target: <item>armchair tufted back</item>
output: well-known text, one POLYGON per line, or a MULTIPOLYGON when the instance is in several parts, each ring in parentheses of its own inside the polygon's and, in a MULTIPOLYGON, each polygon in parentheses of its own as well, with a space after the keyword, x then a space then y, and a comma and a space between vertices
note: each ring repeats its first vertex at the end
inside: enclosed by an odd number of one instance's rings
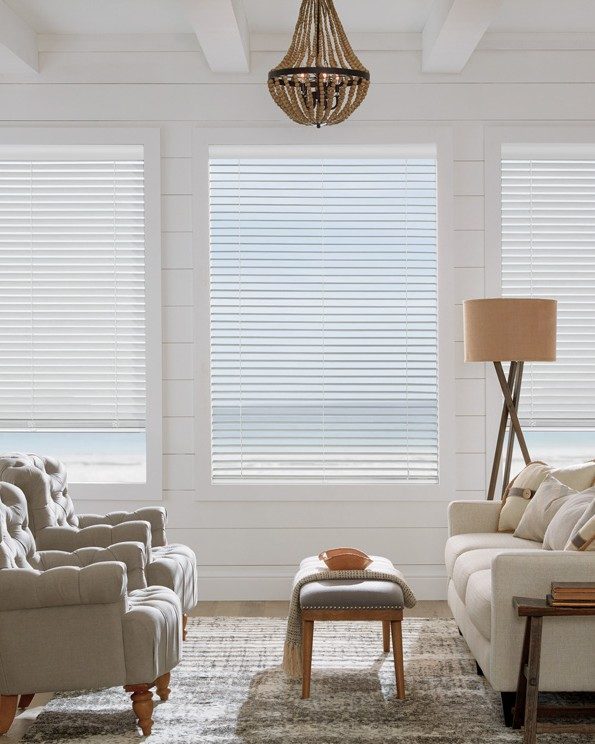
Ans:
POLYGON ((23 491, 28 505, 30 527, 34 536, 47 527, 63 526, 78 527, 78 522, 73 503, 68 494, 66 472, 65 466, 57 459, 34 455, 18 454, 0 455, 0 481, 14 484, 23 491))
POLYGON ((34 562, 36 548, 33 535, 28 525, 27 503, 23 492, 13 484, 0 482, 0 569, 11 568, 31 568, 30 562, 34 562))

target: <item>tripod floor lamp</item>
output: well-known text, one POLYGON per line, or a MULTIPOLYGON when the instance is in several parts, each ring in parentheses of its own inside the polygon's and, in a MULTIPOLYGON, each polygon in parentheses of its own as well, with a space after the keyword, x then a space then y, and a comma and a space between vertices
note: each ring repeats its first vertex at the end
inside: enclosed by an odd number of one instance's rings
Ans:
POLYGON ((524 363, 530 361, 540 362, 555 361, 556 355, 557 301, 548 299, 491 298, 466 300, 463 305, 465 362, 493 362, 504 399, 487 498, 493 501, 499 473, 506 433, 510 420, 503 478, 503 491, 509 481, 512 458, 516 435, 526 465, 531 460, 518 416, 524 363), (502 362, 510 362, 507 376, 504 371, 502 362))

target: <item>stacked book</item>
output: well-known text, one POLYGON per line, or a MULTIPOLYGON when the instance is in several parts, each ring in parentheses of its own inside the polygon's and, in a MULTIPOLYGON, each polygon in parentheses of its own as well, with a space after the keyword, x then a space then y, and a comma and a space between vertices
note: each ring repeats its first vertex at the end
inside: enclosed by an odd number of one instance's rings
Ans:
POLYGON ((565 607, 595 607, 595 582, 552 582, 551 587, 551 593, 547 597, 548 604, 552 606, 565 607))

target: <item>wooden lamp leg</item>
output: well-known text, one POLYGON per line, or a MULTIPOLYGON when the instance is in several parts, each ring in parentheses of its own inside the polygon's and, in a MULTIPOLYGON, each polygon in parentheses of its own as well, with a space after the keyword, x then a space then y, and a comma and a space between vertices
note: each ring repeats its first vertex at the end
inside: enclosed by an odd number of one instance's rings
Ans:
MULTIPOLYGON (((500 466, 501 458, 509 415, 508 406, 504 400, 501 416, 493 462, 488 492, 487 496, 487 500, 494 500, 495 492, 500 466)), ((508 385, 512 384, 516 370, 516 363, 512 362, 509 370, 508 385)), ((498 362, 493 365, 500 364, 500 369, 502 365, 498 362)))
POLYGON ((124 689, 128 692, 132 693, 131 697, 133 710, 138 721, 138 724, 145 736, 150 736, 153 723, 152 717, 153 707, 154 707, 152 694, 149 684, 140 684, 138 685, 126 685, 124 689))
POLYGON ((18 699, 18 695, 0 695, 0 735, 4 734, 9 730, 16 715, 18 699))
MULTIPOLYGON (((494 364, 498 378, 505 400, 511 420, 511 423, 515 430, 522 453, 526 464, 530 463, 531 459, 521 426, 519 421, 517 412, 512 395, 511 384, 505 377, 501 362, 495 362, 494 364)), ((516 362, 515 364, 515 372, 516 370, 516 362)))
POLYGON ((156 690, 159 697, 162 701, 168 701, 171 691, 169 686, 170 680, 170 672, 164 674, 157 678, 155 682, 156 690))
POLYGON ((518 417, 517 407, 520 397, 520 392, 524 362, 511 362, 507 379, 500 361, 495 361, 494 365, 504 398, 503 406, 490 480, 487 497, 488 501, 494 499, 497 481, 500 470, 501 459, 509 416, 511 421, 511 426, 506 457, 506 465, 503 482, 503 491, 507 486, 509 477, 515 436, 518 440, 523 456, 526 465, 530 463, 531 459, 526 442, 518 417))
POLYGON ((382 620, 383 630, 383 651, 386 653, 390 651, 390 633, 391 635, 390 620, 382 620))
MULTIPOLYGON (((502 483, 502 494, 504 494, 510 479, 511 466, 515 440, 515 429, 511 426, 508 433, 508 439, 502 483)), ((524 366, 524 362, 519 362, 516 369, 516 374, 514 378, 511 390, 514 407, 518 412, 524 366)))

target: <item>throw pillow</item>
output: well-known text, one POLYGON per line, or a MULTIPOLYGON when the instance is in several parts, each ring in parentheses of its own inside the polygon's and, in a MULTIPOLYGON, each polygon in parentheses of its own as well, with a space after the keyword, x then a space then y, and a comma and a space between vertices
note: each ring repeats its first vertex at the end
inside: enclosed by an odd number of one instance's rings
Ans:
POLYGON ((532 462, 527 465, 513 480, 509 485, 504 497, 504 503, 500 512, 498 528, 499 532, 513 532, 517 527, 530 500, 538 488, 552 470, 551 467, 541 462, 532 462))
POLYGON ((589 507, 588 507, 583 516, 576 525, 564 550, 595 551, 595 498, 589 507))
POLYGON ((544 538, 543 547, 549 550, 564 550, 576 526, 589 508, 595 501, 595 488, 591 488, 585 491, 572 495, 567 498, 551 521, 546 530, 544 538))
POLYGON ((577 491, 583 491, 595 485, 595 461, 589 461, 581 464, 555 469, 551 474, 559 481, 577 491))
POLYGON ((498 531, 503 532, 514 532, 520 522, 530 500, 547 475, 551 473, 560 482, 577 491, 583 491, 595 484, 595 460, 563 468, 553 469, 541 462, 536 461, 528 464, 514 479, 509 486, 504 496, 504 504, 500 513, 498 531))
POLYGON ((576 492, 568 486, 562 483, 550 473, 540 486, 526 508, 517 528, 514 533, 515 537, 542 542, 547 528, 566 498, 576 492))

